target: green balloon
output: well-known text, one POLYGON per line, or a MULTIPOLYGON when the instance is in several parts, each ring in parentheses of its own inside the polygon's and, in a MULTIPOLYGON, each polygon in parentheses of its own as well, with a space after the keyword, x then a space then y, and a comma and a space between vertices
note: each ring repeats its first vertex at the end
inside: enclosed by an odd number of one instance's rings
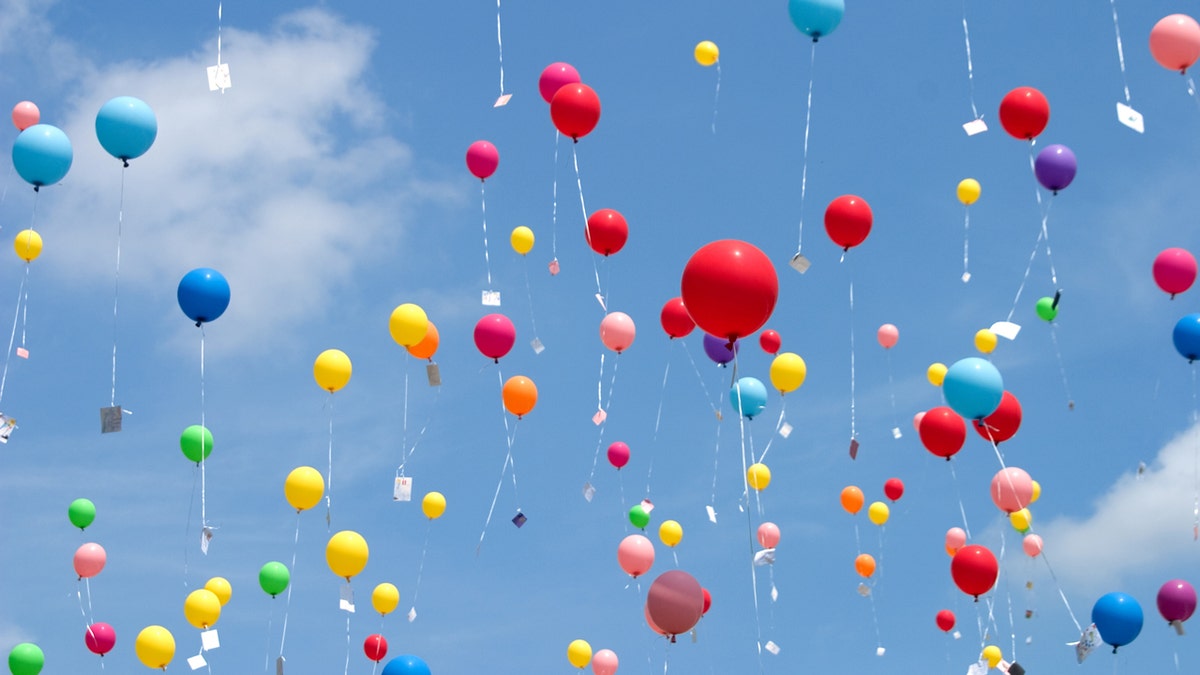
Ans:
POLYGON ((85 498, 80 498, 75 500, 69 505, 68 512, 68 516, 71 523, 75 526, 83 530, 94 521, 96 514, 96 509, 94 503, 85 498))
POLYGON ((273 561, 264 565, 259 572, 259 577, 260 585, 265 592, 274 597, 286 590, 290 580, 290 573, 287 567, 281 562, 273 561))
POLYGON ((213 437, 210 431, 200 425, 193 425, 186 428, 183 432, 180 439, 180 446, 183 453, 186 458, 198 464, 211 454, 213 446, 213 437))
POLYGON ((641 504, 637 504, 629 510, 629 516, 630 521, 636 528, 643 529, 650 523, 650 514, 645 510, 641 504))
POLYGON ((20 643, 13 647, 8 656, 9 669, 13 675, 38 675, 44 666, 44 654, 40 647, 32 643, 20 643))
POLYGON ((1036 304, 1036 312, 1039 317, 1045 321, 1049 322, 1054 320, 1057 314, 1057 308, 1054 303, 1054 298, 1050 297, 1043 297, 1038 300, 1036 304))

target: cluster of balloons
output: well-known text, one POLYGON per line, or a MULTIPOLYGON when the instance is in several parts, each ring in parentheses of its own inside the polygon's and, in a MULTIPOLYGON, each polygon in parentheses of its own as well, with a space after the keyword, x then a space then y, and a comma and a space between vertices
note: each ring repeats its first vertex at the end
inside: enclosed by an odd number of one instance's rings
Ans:
POLYGON ((579 72, 569 64, 561 62, 549 64, 542 72, 539 78, 539 93, 550 106, 551 119, 558 132, 571 138, 576 142, 594 129, 600 119, 601 107, 599 97, 593 89, 582 82, 579 72))

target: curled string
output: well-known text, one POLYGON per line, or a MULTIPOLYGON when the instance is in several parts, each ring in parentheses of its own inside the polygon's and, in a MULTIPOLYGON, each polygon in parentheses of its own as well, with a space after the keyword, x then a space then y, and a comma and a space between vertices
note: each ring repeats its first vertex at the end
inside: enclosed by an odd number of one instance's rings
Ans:
POLYGON ((721 69, 719 59, 716 63, 717 73, 717 78, 714 99, 714 109, 711 127, 712 133, 716 135, 716 128, 721 77, 721 69))
MULTIPOLYGON (((123 207, 125 184, 125 168, 123 167, 121 173, 121 183, 118 216, 118 225, 116 255, 116 268, 114 278, 113 329, 112 362, 112 380, 110 400, 110 406, 115 406, 115 398, 117 370, 117 346, 119 289, 121 256, 121 241, 123 225, 123 207)), ((219 46, 218 48, 218 64, 219 62, 219 46)))
MULTIPOLYGON (((294 583, 289 583, 288 585, 279 652, 279 657, 283 658, 284 648, 286 640, 288 621, 292 591, 294 587, 294 583)), ((294 576, 297 557, 298 543, 300 528, 300 512, 297 513, 292 562, 289 571, 289 576, 294 576)))
POLYGON ((810 78, 807 97, 807 106, 803 147, 802 173, 800 203, 800 216, 797 252, 799 253, 802 249, 804 203, 806 194, 807 172, 810 129, 812 106, 812 99, 816 46, 816 41, 813 42, 810 60, 810 78))
MULTIPOLYGON (((651 451, 653 450, 657 442, 657 437, 660 426, 662 411, 665 400, 665 395, 670 367, 670 359, 665 365, 660 394, 660 399, 657 410, 654 431, 652 436, 651 451)), ((646 479, 646 495, 649 496, 653 469, 654 457, 654 453, 651 452, 649 458, 646 479)))
POLYGON ((505 93, 504 84, 503 55, 501 25, 501 0, 497 0, 497 35, 499 59, 500 93, 502 97, 505 93))
POLYGON ((967 67, 969 90, 969 99, 974 119, 981 119, 975 103, 974 96, 973 68, 967 18, 966 13, 966 0, 963 1, 963 17, 962 22, 964 34, 965 48, 967 60, 967 67))
POLYGON ((488 250, 487 228, 486 215, 486 204, 485 185, 481 180, 481 201, 482 219, 483 235, 485 254, 485 263, 487 274, 487 282, 490 290, 492 283, 492 279, 490 269, 490 258, 488 250))
POLYGON ((1112 11, 1116 41, 1117 50, 1124 89, 1124 94, 1126 105, 1130 104, 1131 99, 1126 70, 1122 43, 1120 34, 1116 0, 1110 0, 1112 11))

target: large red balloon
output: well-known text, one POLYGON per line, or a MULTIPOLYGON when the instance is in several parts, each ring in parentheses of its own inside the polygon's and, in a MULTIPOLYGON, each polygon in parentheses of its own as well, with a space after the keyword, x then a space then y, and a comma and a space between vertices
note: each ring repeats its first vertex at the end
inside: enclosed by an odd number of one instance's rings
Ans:
POLYGON ((999 113, 1001 124, 1008 133, 1018 139, 1031 140, 1038 136, 1047 126, 1050 110, 1048 99, 1038 90, 1031 87, 1017 87, 1004 96, 1000 104, 999 113))
POLYGON ((981 420, 973 420, 973 425, 977 432, 984 438, 998 443, 1008 440, 1013 437, 1018 430, 1022 419, 1022 409, 1017 398, 1008 391, 1003 391, 1000 404, 994 412, 981 420))
POLYGON ((364 642, 364 652, 368 659, 375 662, 379 662, 386 657, 388 650, 388 645, 386 640, 382 634, 372 634, 367 637, 364 642))
POLYGON ((831 202, 825 211, 824 222, 827 233, 833 242, 847 250, 862 243, 870 233, 873 221, 873 215, 870 207, 864 199, 855 195, 842 195, 831 202))
POLYGON ((988 592, 996 583, 998 576, 998 564, 996 558, 989 549, 981 545, 971 544, 958 549, 951 561, 951 574, 955 584, 966 594, 974 596, 977 602, 979 596, 988 592))
POLYGON ((746 242, 737 240, 718 240, 702 247, 693 254, 685 266, 681 281, 681 296, 695 324, 709 334, 732 341, 751 334, 760 328, 770 317, 778 297, 778 279, 771 261, 761 250, 746 242))
POLYGON ((555 93, 550 103, 550 110, 552 121, 558 131, 576 141, 591 132, 599 121, 601 110, 600 100, 594 90, 580 82, 561 86, 555 93))
POLYGON ((653 624, 667 634, 672 636, 685 633, 695 626, 704 612, 704 596, 703 589, 697 580, 686 572, 679 570, 671 570, 660 575, 654 581, 648 590, 646 602, 646 612, 653 624))
POLYGON ((667 301, 661 310, 660 321, 664 330, 670 338, 681 338, 690 334, 694 330, 695 325, 681 297, 676 297, 667 301))
POLYGON ((585 231, 585 236, 589 245, 595 252, 608 256, 621 250, 627 241, 628 233, 628 225, 622 214, 613 209, 605 208, 594 212, 587 220, 585 231))
POLYGON ((940 406, 929 410, 921 418, 918 428, 918 432, 922 442, 928 451, 937 456, 948 459, 960 450, 965 442, 966 434, 966 424, 962 417, 946 406, 940 406))

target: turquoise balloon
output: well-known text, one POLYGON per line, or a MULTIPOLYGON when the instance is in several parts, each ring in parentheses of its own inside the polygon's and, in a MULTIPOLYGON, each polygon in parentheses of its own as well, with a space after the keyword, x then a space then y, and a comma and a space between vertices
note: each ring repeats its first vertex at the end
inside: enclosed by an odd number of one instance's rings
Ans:
POLYGON ((73 162, 73 150, 69 139, 63 131, 51 125, 38 124, 29 127, 20 133, 14 143, 12 151, 12 160, 17 173, 27 182, 37 188, 58 183, 66 176, 73 162))
POLYGON ((97 137, 102 147, 111 155, 127 163, 131 159, 139 157, 149 150, 157 136, 157 122, 154 112, 144 101, 130 96, 122 96, 111 99, 102 106, 96 117, 95 126, 97 137))
POLYGON ((844 0, 789 0, 788 11, 793 24, 803 33, 812 38, 815 43, 820 37, 827 36, 835 30, 844 16, 845 6, 844 0))
POLYGON ((729 394, 732 407, 742 415, 750 419, 763 411, 767 402, 767 389, 761 381, 752 377, 744 377, 739 379, 731 389, 729 394))
POLYGON ((948 406, 965 419, 976 420, 984 418, 991 414, 999 407, 1004 391, 1004 386, 1002 376, 992 363, 979 357, 969 357, 955 362, 946 372, 942 387, 943 393, 948 406))

